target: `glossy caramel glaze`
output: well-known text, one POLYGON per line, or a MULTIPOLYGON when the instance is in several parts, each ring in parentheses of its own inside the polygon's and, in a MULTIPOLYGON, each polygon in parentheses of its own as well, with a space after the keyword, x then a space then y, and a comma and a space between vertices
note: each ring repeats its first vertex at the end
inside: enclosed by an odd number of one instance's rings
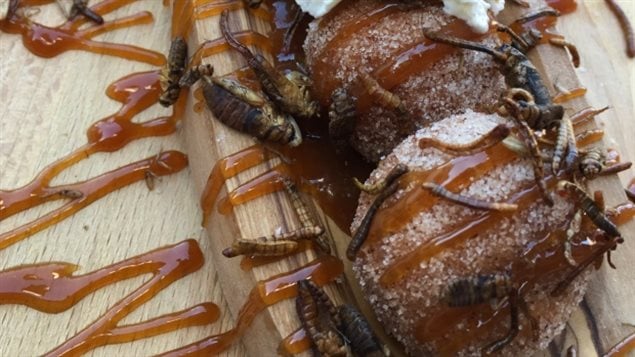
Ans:
POLYGON ((635 332, 625 338, 619 343, 615 346, 611 348, 608 352, 604 354, 604 357, 625 357, 629 355, 629 353, 635 350, 635 332))
POLYGON ((182 356, 186 355, 205 356, 218 353, 230 346, 234 341, 246 332, 256 315, 268 307, 286 299, 295 297, 297 293, 296 281, 308 279, 321 286, 331 282, 343 273, 343 266, 341 261, 331 256, 323 256, 295 270, 284 273, 259 282, 250 292, 248 299, 239 312, 235 328, 222 334, 209 337, 178 349, 167 352, 161 356, 182 356))
MULTIPOLYGON (((135 46, 95 41, 91 38, 107 32, 122 28, 138 25, 151 23, 153 19, 152 14, 144 11, 133 15, 111 21, 107 21, 100 25, 92 25, 82 30, 78 28, 91 20, 80 16, 57 27, 49 27, 30 20, 22 14, 24 7, 44 4, 53 2, 53 0, 11 0, 10 16, 0 21, 0 31, 12 34, 18 34, 22 36, 24 46, 35 55, 47 58, 53 57, 70 50, 81 50, 106 55, 114 56, 147 63, 158 66, 163 65, 167 59, 160 53, 135 46)), ((101 15, 107 14, 135 1, 133 0, 105 0, 91 7, 92 10, 101 15)))
POLYGON ((133 140, 147 137, 168 135, 176 131, 176 125, 182 114, 185 102, 184 96, 176 103, 172 115, 153 119, 138 124, 132 121, 135 116, 156 103, 160 95, 159 70, 146 72, 134 73, 114 82, 105 90, 108 97, 123 104, 117 112, 94 123, 87 131, 88 143, 43 169, 33 181, 23 187, 11 190, 0 190, 0 220, 52 200, 69 199, 62 192, 73 191, 77 193, 67 204, 31 222, 4 233, 0 234, 0 249, 6 247, 62 220, 112 191, 144 179, 148 173, 155 176, 162 176, 178 172, 187 166, 187 157, 180 152, 170 151, 128 165, 83 182, 57 186, 49 186, 50 182, 65 169, 99 152, 112 152, 122 148, 133 140))

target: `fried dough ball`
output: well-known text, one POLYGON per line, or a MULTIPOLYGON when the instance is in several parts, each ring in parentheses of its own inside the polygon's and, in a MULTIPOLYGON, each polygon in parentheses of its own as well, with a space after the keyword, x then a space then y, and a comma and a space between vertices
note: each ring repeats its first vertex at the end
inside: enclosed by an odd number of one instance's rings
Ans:
MULTIPOLYGON (((343 2, 328 14, 310 24, 304 47, 309 68, 314 81, 313 92, 325 108, 329 105, 333 91, 339 88, 346 88, 352 96, 360 97, 358 73, 363 72, 371 74, 411 47, 424 43, 424 30, 445 32, 450 31, 446 26, 452 23, 452 28, 461 30, 457 36, 475 36, 463 22, 444 13, 440 2, 422 1, 420 6, 412 6, 413 2, 403 3, 378 0, 352 0, 343 2)), ((504 80, 493 61, 487 54, 445 47, 443 56, 438 60, 432 59, 425 69, 414 71, 393 88, 387 88, 402 100, 407 112, 404 116, 394 110, 386 109, 374 103, 369 107, 364 107, 358 115, 353 133, 348 142, 369 161, 376 162, 407 136, 419 129, 450 115, 462 112, 467 108, 482 112, 489 112, 505 87, 504 80)), ((490 44, 496 44, 498 40, 494 33, 484 36, 483 41, 490 44)), ((384 78, 376 78, 381 84, 384 78)))
MULTIPOLYGON (((557 297, 550 296, 553 289, 572 268, 567 264, 562 252, 563 239, 546 240, 550 232, 565 229, 573 214, 574 204, 554 193, 555 206, 549 208, 538 193, 525 201, 519 198, 517 211, 501 214, 473 209, 427 193, 415 201, 407 201, 408 193, 423 182, 451 180, 444 175, 454 175, 457 171, 444 171, 449 161, 469 156, 452 156, 435 148, 419 148, 419 138, 430 137, 452 144, 470 143, 502 123, 513 127, 511 122, 497 115, 468 111, 463 114, 454 115, 418 131, 404 140, 381 162, 366 183, 373 184, 384 178, 398 163, 408 165, 412 179, 405 180, 406 184, 387 200, 374 218, 368 238, 357 255, 353 269, 363 292, 385 330, 401 342, 411 356, 436 355, 481 355, 483 347, 505 336, 510 326, 509 308, 501 305, 491 308, 487 303, 464 308, 450 308, 443 295, 453 281, 485 274, 509 273, 516 285, 532 273, 537 280, 527 284, 521 294, 528 307, 530 315, 519 312, 520 332, 502 351, 503 355, 514 356, 527 355, 544 348, 562 329, 582 298, 587 284, 590 268, 579 276, 557 297), (556 265, 545 269, 545 263, 523 254, 540 242, 557 252, 554 257, 556 265), (395 272, 393 264, 404 263, 414 252, 430 254, 426 258, 413 260, 413 264, 405 266, 400 279, 381 280, 395 272), (461 230, 476 227, 462 240, 452 240, 461 230), (493 311, 498 311, 499 320, 487 325, 493 311), (531 318, 537 323, 536 329, 532 329, 531 318), (486 324, 481 330, 475 326, 480 323, 486 324)), ((468 169, 467 176, 458 179, 465 184, 456 193, 490 202, 511 202, 513 197, 535 186, 532 167, 529 160, 509 151, 499 143, 483 152, 471 155, 467 160, 451 161, 455 170, 468 169), (484 155, 498 155, 482 173, 484 155)), ((356 230, 374 197, 362 192, 351 232, 356 230)))

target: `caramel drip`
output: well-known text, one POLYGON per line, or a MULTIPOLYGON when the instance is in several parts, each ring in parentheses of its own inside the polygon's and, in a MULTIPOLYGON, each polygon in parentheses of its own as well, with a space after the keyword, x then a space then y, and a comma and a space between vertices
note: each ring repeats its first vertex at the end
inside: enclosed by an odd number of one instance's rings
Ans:
MULTIPOLYGON (((417 267, 421 262, 426 261, 445 250, 455 247, 473 237, 484 234, 502 220, 515 214, 517 212, 487 211, 457 224, 458 228, 454 228, 433 238, 427 242, 416 247, 413 251, 402 257, 390 265, 380 278, 380 284, 385 287, 391 286, 399 282, 417 267)), ((522 190, 518 193, 514 194, 508 202, 518 204, 519 207, 527 207, 531 202, 535 202, 541 195, 536 185, 532 185, 530 189, 522 190)))
MULTIPOLYGON (((485 341, 493 329, 509 319, 509 308, 507 303, 499 305, 495 310, 486 304, 461 308, 453 308, 445 306, 440 303, 440 308, 424 321, 419 322, 415 330, 416 338, 423 343, 436 340, 440 355, 453 355, 474 341, 485 341)), ((552 286, 569 271, 576 268, 568 264, 565 257, 563 243, 565 239, 567 222, 556 230, 550 231, 544 231, 537 235, 537 239, 526 246, 519 259, 515 260, 512 266, 512 277, 514 285, 520 288, 517 293, 521 296, 539 284, 548 284, 552 286)), ((602 249, 602 243, 594 246, 581 242, 573 245, 572 253, 575 260, 581 262, 594 256, 596 252, 602 249)), ((622 224, 630 220, 635 212, 635 207, 619 208, 617 213, 611 220, 617 224, 622 224)), ((528 334, 533 332, 526 316, 521 313, 521 334, 528 334)), ((588 231, 583 231, 577 236, 584 237, 588 231)))
MULTIPOLYGON (((404 82, 414 74, 423 72, 432 65, 449 54, 459 50, 455 47, 437 43, 422 37, 421 40, 404 49, 390 56, 390 60, 373 72, 373 77, 376 78, 383 88, 390 90, 404 82)), ((438 32, 448 36, 462 38, 469 40, 477 40, 485 35, 475 34, 464 21, 453 19, 438 32)))
POLYGON ((298 248, 292 253, 280 256, 272 256, 268 257, 264 256, 248 256, 241 259, 240 266, 242 270, 247 271, 257 267, 273 263, 282 260, 306 250, 313 247, 310 241, 303 240, 298 242, 298 248))
MULTIPOLYGON (((311 69, 314 78, 320 78, 321 80, 315 83, 316 88, 315 93, 322 93, 327 96, 338 87, 338 83, 333 77, 332 73, 334 64, 330 62, 335 58, 338 58, 337 52, 342 48, 352 35, 370 26, 379 21, 383 18, 399 10, 399 4, 396 2, 390 2, 366 14, 360 13, 357 19, 351 21, 337 31, 331 40, 325 45, 311 69)), ((327 98, 319 98, 323 105, 327 105, 327 98)))
POLYGON ((297 354, 308 350, 311 346, 311 342, 310 338, 306 334, 306 330, 303 328, 299 328, 284 339, 280 344, 278 350, 278 354, 285 356, 297 354))
POLYGON ((596 142, 600 141, 604 136, 604 131, 602 130, 588 130, 590 131, 583 132, 576 136, 576 140, 577 146, 582 147, 584 147, 596 142))
POLYGON ((19 201, 11 202, 15 205, 30 208, 51 200, 65 198, 61 191, 81 192, 81 197, 73 198, 65 205, 46 214, 31 222, 4 233, 0 234, 0 249, 3 249, 29 236, 65 219, 97 200, 114 191, 138 181, 144 180, 148 174, 159 177, 178 172, 187 166, 187 158, 183 153, 176 151, 167 151, 160 154, 119 168, 83 182, 52 187, 44 187, 37 185, 24 186, 29 190, 8 191, 10 195, 14 193, 29 193, 32 188, 36 196, 23 198, 19 201))
POLYGON ((192 355, 201 356, 219 353, 228 347, 237 339, 244 335, 256 316, 267 308, 283 300, 295 297, 297 293, 296 282, 303 279, 309 279, 321 286, 331 282, 343 273, 343 266, 341 261, 334 257, 325 255, 295 270, 287 272, 259 282, 250 293, 248 299, 239 312, 235 328, 224 333, 212 336, 166 353, 160 356, 177 356, 192 355))
POLYGON ((577 2, 574 0, 546 0, 547 5, 557 10, 562 14, 566 14, 571 13, 577 8, 577 2))
POLYGON ((263 163, 270 158, 270 153, 261 146, 256 145, 226 157, 216 162, 209 176, 201 198, 201 207, 203 211, 203 225, 205 226, 208 218, 211 214, 213 207, 226 180, 239 174, 240 172, 263 163))
POLYGON ((605 357, 624 357, 628 356, 630 352, 635 350, 635 333, 632 333, 603 355, 605 357))
MULTIPOLYGON (((192 58, 192 64, 200 64, 203 57, 204 58, 230 50, 230 47, 223 38, 213 40, 204 42, 201 46, 195 53, 192 58)), ((271 43, 267 37, 257 32, 249 30, 236 32, 232 33, 236 39, 247 46, 258 46, 263 52, 271 52, 271 43)))
POLYGON ((154 276, 108 310, 105 314, 69 340, 47 353, 47 356, 60 356, 77 355, 107 344, 127 342, 172 331, 182 327, 213 323, 218 317, 218 308, 210 303, 198 305, 186 310, 163 316, 136 324, 116 326, 121 320, 173 282, 199 269, 203 264, 202 253, 195 240, 187 240, 177 244, 161 248, 123 261, 87 274, 74 276, 77 266, 69 263, 48 263, 17 267, 0 273, 0 295, 2 303, 21 304, 44 312, 53 313, 66 310, 89 294, 105 286, 130 278, 150 273, 154 276))
POLYGON ((0 235, 0 250, 22 239, 64 219, 110 192, 145 178, 146 173, 157 176, 162 176, 181 171, 187 164, 187 159, 183 153, 172 151, 161 153, 154 157, 136 162, 80 183, 49 187, 50 182, 62 171, 95 153, 116 151, 136 139, 154 136, 161 136, 173 133, 184 108, 185 96, 181 97, 175 106, 171 116, 161 117, 140 123, 132 123, 133 117, 157 102, 160 94, 159 70, 131 74, 116 81, 107 88, 106 93, 112 99, 123 104, 118 112, 94 123, 87 131, 88 143, 43 169, 33 181, 23 187, 12 190, 0 190, 0 220, 49 201, 68 198, 63 192, 74 192, 75 196, 65 205, 32 222, 0 235))
POLYGON ((555 104, 560 104, 570 100, 576 99, 576 98, 584 96, 588 90, 584 87, 578 87, 580 88, 575 88, 566 92, 564 92, 560 93, 555 96, 554 95, 553 102, 555 104))
POLYGON ((231 213, 233 206, 239 205, 271 193, 277 192, 283 189, 283 185, 281 179, 289 176, 288 169, 285 165, 281 164, 263 174, 258 176, 235 189, 227 196, 220 200, 218 208, 219 213, 226 215, 231 213))
MULTIPOLYGON (((173 0, 172 16, 171 21, 171 38, 182 37, 187 40, 193 24, 193 20, 192 16, 194 9, 193 0, 173 0)), ((166 1, 170 0, 164 0, 164 5, 166 1)))
MULTIPOLYGON (((498 165, 503 165, 517 158, 512 152, 506 149, 499 143, 491 148, 473 155, 457 157, 439 166, 423 172, 411 172, 404 175, 401 181, 402 188, 413 182, 418 183, 427 181, 436 183, 445 187, 450 191, 459 192, 470 184, 470 177, 479 177, 488 172, 498 165)), ((365 244, 376 244, 384 237, 401 229, 417 215, 433 206, 440 199, 428 190, 417 186, 404 194, 406 195, 389 207, 380 208, 373 220, 365 244)))
POLYGON ((600 114, 603 110, 590 107, 581 110, 574 114, 574 116, 570 118, 575 129, 585 125, 588 121, 592 120, 595 116, 600 114))
MULTIPOLYGON (((196 0, 196 7, 194 11, 194 17, 198 20, 220 15, 225 10, 233 11, 246 8, 244 0, 196 0)), ((263 10, 264 5, 260 5, 262 6, 256 9, 249 9, 249 13, 266 22, 271 22, 273 19, 270 13, 264 9, 263 10)))
MULTIPOLYGON (((165 56, 157 52, 132 45, 118 44, 105 42, 93 41, 93 37, 113 30, 138 25, 151 23, 153 19, 152 14, 145 11, 129 16, 111 21, 107 21, 100 25, 92 25, 84 30, 79 30, 79 27, 89 21, 82 16, 53 28, 34 22, 20 14, 19 8, 4 19, 0 21, 0 30, 6 33, 21 34, 24 46, 32 53, 43 58, 51 58, 69 50, 79 50, 129 59, 147 63, 158 66, 165 64, 166 60, 165 56)), ((103 15, 134 2, 134 0, 105 0, 91 7, 95 12, 103 15)), ((53 1, 38 1, 37 5, 53 1)), ((31 5, 28 1, 18 5, 31 5)))

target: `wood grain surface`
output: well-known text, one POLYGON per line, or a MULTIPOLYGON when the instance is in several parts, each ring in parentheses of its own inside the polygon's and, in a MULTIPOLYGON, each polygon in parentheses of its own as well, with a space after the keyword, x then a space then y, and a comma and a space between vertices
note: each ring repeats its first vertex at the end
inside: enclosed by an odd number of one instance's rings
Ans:
MULTIPOLYGON (((184 129, 171 136, 135 141, 116 153, 97 154, 61 174, 53 183, 76 182, 169 149, 187 151, 193 168, 162 178, 152 192, 141 181, 109 195, 66 220, 0 252, 0 269, 36 262, 63 261, 80 265, 79 273, 88 272, 138 254, 191 237, 198 239, 207 261, 202 269, 174 283, 123 321, 132 323, 208 301, 218 304, 222 310, 221 320, 211 325, 192 328, 140 341, 95 349, 91 355, 150 355, 178 347, 230 328, 247 291, 256 279, 266 278, 275 271, 282 272, 311 259, 303 256, 248 274, 238 270, 238 260, 229 261, 221 257, 219 248, 239 235, 254 237, 297 224, 283 195, 271 195, 235 209, 232 222, 225 223, 213 216, 210 222, 222 222, 212 229, 216 234, 210 238, 200 227, 199 193, 215 160, 254 143, 252 139, 234 134, 219 124, 193 112, 191 96, 184 129), (240 285, 226 278, 244 275, 240 285), (253 219, 263 212, 273 219, 253 219)), ((0 41, 0 189, 12 189, 28 183, 43 167, 85 143, 85 130, 95 121, 116 111, 120 104, 105 97, 104 90, 109 83, 129 73, 152 69, 150 65, 84 52, 68 52, 51 59, 37 58, 23 47, 20 37, 1 33, 0 41)), ((607 133, 608 145, 619 149, 623 160, 635 160, 635 61, 626 58, 622 36, 617 23, 603 1, 583 1, 576 12, 560 19, 559 30, 579 46, 583 66, 576 71, 588 91, 586 99, 593 106, 609 105, 612 109, 599 118, 607 133)), ((570 322, 569 335, 557 345, 565 349, 575 340, 583 357, 604 352, 635 328, 635 310, 631 303, 635 294, 634 272, 635 244, 627 241, 614 255, 618 271, 603 267, 594 279, 585 301, 570 322)), ((115 302, 140 285, 146 278, 140 277, 106 287, 88 296, 72 308, 60 314, 46 314, 21 306, 0 304, 0 356, 27 356, 41 354, 55 347, 94 320, 115 302)), ((104 34, 97 39, 138 45, 165 53, 169 45, 170 9, 156 0, 142 0, 106 16, 112 18, 147 10, 154 14, 154 23, 104 34)), ((286 336, 298 325, 288 300, 271 308, 254 326, 243 343, 238 343, 223 355, 240 356, 275 350, 281 336, 286 336)), ((189 45, 220 36, 217 18, 197 21, 189 45)), ((0 222, 0 233, 41 215, 56 206, 50 203, 0 222)), ((49 24, 59 24, 62 20, 56 5, 48 5, 33 19, 49 24)), ((226 73, 241 61, 233 54, 209 59, 226 73)), ((255 28, 264 33, 262 24, 234 13, 231 28, 255 28)), ((231 189, 269 168, 271 162, 228 181, 227 187, 231 189)), ((146 120, 169 112, 155 105, 134 120, 146 120)), ((619 2, 631 18, 635 17, 635 1, 623 0, 619 2)), ((633 169, 621 175, 622 183, 626 183, 635 173, 633 169)), ((635 231, 632 222, 627 228, 631 234, 635 231)))

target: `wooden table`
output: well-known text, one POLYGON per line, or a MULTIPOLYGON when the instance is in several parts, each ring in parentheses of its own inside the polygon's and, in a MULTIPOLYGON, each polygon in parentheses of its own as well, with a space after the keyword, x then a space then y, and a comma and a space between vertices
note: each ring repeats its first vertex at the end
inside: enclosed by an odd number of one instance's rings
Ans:
MULTIPOLYGON (((207 259, 202 269, 176 282, 125 319, 124 323, 132 323, 208 301, 218 304, 222 312, 221 319, 215 324, 183 330, 135 342, 98 348, 91 355, 149 355, 175 348, 230 328, 233 324, 210 257, 208 238, 200 226, 201 213, 198 207, 199 198, 193 187, 190 170, 161 178, 152 192, 141 181, 109 195, 62 222, 0 252, 0 269, 36 262, 65 261, 80 265, 78 273, 88 272, 138 254, 191 237, 198 240, 207 259)), ((68 52, 51 59, 37 58, 23 47, 20 37, 2 33, 0 41, 0 188, 9 189, 27 184, 43 167, 85 143, 85 130, 95 121, 117 110, 119 103, 107 99, 104 93, 107 84, 129 73, 152 69, 151 65, 82 52, 68 52)), ((610 105, 612 110, 599 118, 615 148, 619 148, 623 160, 635 160, 635 61, 626 58, 621 34, 615 20, 602 1, 583 1, 576 12, 561 19, 560 30, 580 48, 583 63, 577 74, 588 89, 587 99, 596 107, 610 105)), ((131 279, 97 291, 63 313, 46 314, 18 305, 0 305, 0 356, 43 354, 67 339, 103 313, 105 309, 140 285, 144 277, 131 279)), ((137 141, 114 153, 97 155, 62 173, 53 183, 76 182, 168 149, 185 150, 182 132, 170 136, 137 141)), ((143 10, 151 11, 155 17, 154 24, 107 33, 99 38, 104 41, 130 43, 165 53, 168 47, 170 10, 158 1, 139 1, 108 16, 121 16, 143 10)), ((0 231, 6 231, 55 207, 50 203, 0 222, 0 231)), ((62 20, 56 5, 48 5, 35 19, 52 25, 62 20)), ((156 106, 139 115, 138 120, 145 120, 168 111, 156 106)), ((635 15, 635 1, 621 0, 621 4, 632 19, 635 15)), ((635 313, 618 316, 623 324, 635 325, 635 313)), ((238 342, 226 355, 245 355, 243 346, 238 342)), ((635 175, 632 169, 620 175, 624 184, 635 175)), ((579 323, 584 317, 580 310, 572 318, 579 323)), ((579 336, 581 345, 589 345, 588 336, 579 336)), ((604 268, 602 274, 610 277, 615 273, 604 268)), ((632 261, 633 257, 620 257, 620 262, 632 261)), ((635 284, 631 279, 622 281, 626 286, 635 284)), ((618 268, 628 272, 627 262, 618 268)))

